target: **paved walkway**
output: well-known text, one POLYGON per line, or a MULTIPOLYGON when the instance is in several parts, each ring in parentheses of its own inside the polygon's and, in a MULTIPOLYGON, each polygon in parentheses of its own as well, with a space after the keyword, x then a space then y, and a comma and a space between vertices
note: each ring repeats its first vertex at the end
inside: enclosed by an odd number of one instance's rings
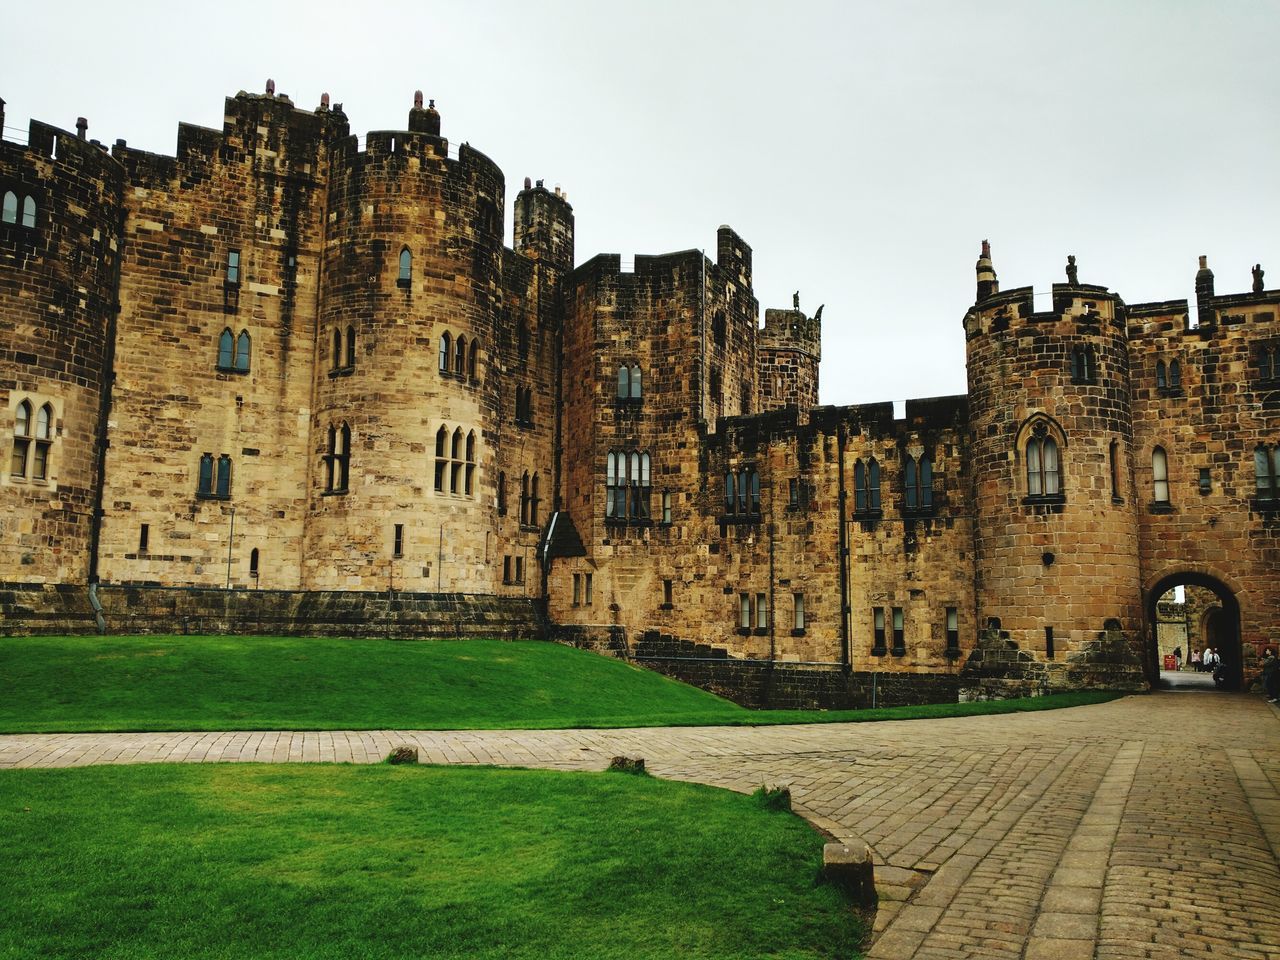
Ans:
POLYGON ((1172 691, 1064 711, 930 721, 757 728, 672 728, 604 731, 151 733, 0 736, 0 768, 73 766, 104 763, 248 761, 377 762, 400 743, 416 743, 425 762, 498 764, 565 769, 601 769, 613 755, 643 756, 655 775, 749 791, 762 783, 789 784, 800 811, 842 840, 863 840, 875 849, 881 904, 869 957, 878 960, 1196 958, 1273 959, 1280 955, 1280 712, 1252 696, 1172 691))

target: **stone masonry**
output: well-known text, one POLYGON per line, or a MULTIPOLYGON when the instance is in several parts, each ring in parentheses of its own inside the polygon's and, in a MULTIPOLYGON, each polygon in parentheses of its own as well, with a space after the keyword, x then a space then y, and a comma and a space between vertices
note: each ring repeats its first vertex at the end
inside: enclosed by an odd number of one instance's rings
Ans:
MULTIPOLYGON (((488 597, 531 611, 522 628, 635 657, 649 635, 671 639, 647 663, 757 701, 761 678, 792 677, 773 689, 782 702, 855 702, 882 676, 901 700, 1156 682, 1156 600, 1176 583, 1210 591, 1222 609, 1214 628, 1234 682, 1248 682, 1280 616, 1280 290, 1217 295, 1207 263, 1197 273, 1195 321, 1185 300, 1131 305, 1105 287, 1069 277, 1038 304, 1030 286, 1001 291, 988 244, 976 264, 976 298, 963 317, 968 395, 836 408, 817 405, 823 309, 761 309, 752 288, 752 249, 730 226, 719 227, 713 257, 694 249, 633 260, 603 253, 575 266, 574 213, 564 192, 527 179, 514 198, 514 236, 504 237, 505 175, 479 150, 444 139, 436 106, 416 96, 405 130, 353 135, 341 103, 303 111, 272 86, 227 98, 221 130, 179 125, 175 156, 160 156, 32 122, 28 144, 0 143, 0 414, 0 586, 7 634, 94 627, 86 585, 100 582, 107 630, 128 628, 108 601, 121 590, 156 591, 151 629, 165 629, 163 590, 189 589, 185 616, 216 622, 235 591, 349 597, 382 628, 390 610, 373 596, 468 596, 482 622, 488 597)), ((331 603, 286 603, 279 628, 298 632, 331 603)))

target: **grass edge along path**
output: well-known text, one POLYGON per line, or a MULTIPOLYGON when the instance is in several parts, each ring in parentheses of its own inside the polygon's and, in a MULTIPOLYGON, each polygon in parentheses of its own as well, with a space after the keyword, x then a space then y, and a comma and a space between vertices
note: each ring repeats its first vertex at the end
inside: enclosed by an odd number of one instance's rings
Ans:
POLYGON ((922 719, 1046 709, 1102 702, 1117 695, 1093 690, 1017 700, 884 708, 856 711, 750 710, 637 665, 549 642, 484 640, 402 641, 375 639, 194 636, 0 638, 0 733, 146 732, 159 731, 416 729, 425 730, 600 728, 731 725, 736 726, 922 719))
POLYGON ((766 809, 759 799, 711 787, 622 774, 418 766, 346 766, 297 764, 115 767, 0 772, 0 855, 8 881, 0 886, 0 957, 259 958, 525 958, 788 958, 853 957, 863 929, 837 891, 815 882, 823 839, 798 816, 766 809))

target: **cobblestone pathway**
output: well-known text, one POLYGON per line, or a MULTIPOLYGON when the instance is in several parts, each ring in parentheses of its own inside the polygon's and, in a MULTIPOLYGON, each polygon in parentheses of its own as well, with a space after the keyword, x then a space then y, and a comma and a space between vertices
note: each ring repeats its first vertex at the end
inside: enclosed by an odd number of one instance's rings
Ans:
POLYGON ((417 744, 423 762, 499 764, 562 769, 601 769, 613 755, 643 756, 655 775, 749 791, 762 783, 789 785, 800 811, 842 840, 865 841, 875 850, 881 903, 869 957, 875 960, 1214 958, 1273 960, 1280 955, 1280 712, 1253 696, 1168 692, 1065 711, 931 721, 762 728, 671 728, 605 731, 144 733, 0 736, 0 768, 155 762, 377 762, 399 743, 417 744))

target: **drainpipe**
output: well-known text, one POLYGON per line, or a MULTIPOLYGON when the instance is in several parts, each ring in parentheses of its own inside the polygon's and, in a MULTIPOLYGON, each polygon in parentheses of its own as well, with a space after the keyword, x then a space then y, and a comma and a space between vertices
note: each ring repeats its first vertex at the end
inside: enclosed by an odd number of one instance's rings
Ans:
POLYGON ((841 612, 840 621, 841 661, 843 671, 847 674, 851 672, 850 639, 850 617, 851 613, 849 601, 848 538, 846 517, 847 495, 845 484, 845 459, 846 429, 843 423, 838 426, 837 440, 838 456, 838 564, 841 612))
MULTIPOLYGON (((125 228, 127 215, 122 202, 118 223, 118 242, 113 270, 112 291, 113 300, 107 322, 102 391, 95 434, 95 440, 98 452, 90 532, 88 581, 91 585, 97 583, 99 578, 99 559, 108 441, 108 421, 113 400, 115 343, 120 308, 120 280, 125 248, 125 228)), ((95 606, 100 632, 102 631, 100 607, 95 606)), ((91 594, 91 604, 96 604, 96 591, 91 594)))

